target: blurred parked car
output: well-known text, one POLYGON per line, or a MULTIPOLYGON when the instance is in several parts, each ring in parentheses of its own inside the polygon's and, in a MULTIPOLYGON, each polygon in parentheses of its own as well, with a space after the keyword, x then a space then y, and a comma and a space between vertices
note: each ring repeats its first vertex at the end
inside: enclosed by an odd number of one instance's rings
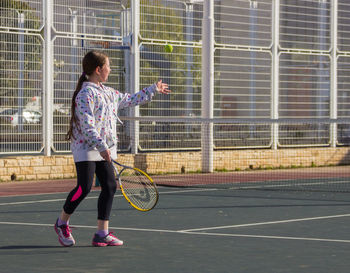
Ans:
MULTIPOLYGON (((14 127, 19 125, 20 120, 19 119, 19 114, 17 109, 12 108, 10 109, 6 109, 0 112, 0 120, 1 124, 10 124, 14 127)), ((41 121, 42 114, 38 111, 29 110, 27 109, 23 109, 22 116, 23 118, 22 123, 25 124, 39 124, 41 121)))

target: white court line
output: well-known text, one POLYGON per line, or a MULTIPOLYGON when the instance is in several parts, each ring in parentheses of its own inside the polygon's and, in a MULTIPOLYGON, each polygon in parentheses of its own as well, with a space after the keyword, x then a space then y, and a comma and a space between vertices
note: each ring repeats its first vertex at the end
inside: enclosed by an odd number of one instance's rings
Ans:
POLYGON ((334 215, 315 217, 306 218, 292 219, 276 221, 262 222, 234 225, 221 226, 202 228, 190 229, 184 230, 180 230, 180 232, 194 232, 212 230, 225 229, 234 228, 245 227, 258 226, 275 224, 279 224, 295 222, 310 221, 314 220, 329 219, 334 218, 349 217, 350 215, 350 214, 343 214, 339 215, 334 215))
POLYGON ((231 187, 228 189, 242 189, 240 190, 248 189, 246 190, 253 189, 276 188, 292 187, 301 186, 309 186, 311 187, 315 185, 326 185, 344 183, 349 183, 349 180, 341 180, 329 182, 329 181, 314 182, 310 183, 306 182, 290 182, 291 180, 290 179, 286 180, 280 180, 276 181, 278 182, 276 185, 275 181, 270 181, 252 182, 248 182, 247 181, 247 185, 249 185, 248 183, 256 183, 256 184, 252 186, 243 186, 237 185, 237 187, 231 187), (264 185, 259 185, 259 183, 266 183, 264 182, 271 183, 271 185, 266 184, 264 185))
MULTIPOLYGON (((32 194, 34 193, 22 194, 14 195, 0 196, 0 198, 7 198, 20 197, 37 196, 51 195, 60 194, 67 194, 70 192, 68 191, 65 191, 61 192, 54 192, 42 193, 38 193, 32 194)), ((91 193, 98 192, 100 191, 97 189, 93 189, 90 191, 91 193)))
MULTIPOLYGON (((40 200, 24 201, 12 202, 0 203, 0 206, 16 205, 31 204, 40 203, 59 202, 67 200, 65 199, 67 198, 62 199, 62 198, 58 199, 50 199, 40 200)), ((188 190, 181 190, 165 192, 160 192, 160 195, 167 194, 181 193, 192 192, 210 191, 214 191, 219 189, 200 189, 196 190, 190 189, 188 190)), ((84 199, 96 199, 100 196, 93 196, 91 197, 89 196, 84 199)), ((119 195, 115 195, 115 197, 120 197, 124 196, 121 194, 117 194, 119 195)))
MULTIPOLYGON (((130 231, 138 231, 157 232, 177 233, 179 233, 181 232, 169 230, 153 229, 134 228, 116 227, 109 227, 109 229, 123 230, 130 231)), ((37 226, 50 227, 54 227, 54 223, 50 224, 31 223, 17 222, 0 222, 0 225, 13 225, 32 226, 37 226)), ((77 225, 72 224, 72 225, 69 226, 72 228, 82 228, 95 229, 98 227, 97 226, 77 225)))
MULTIPOLYGON (((65 198, 63 199, 50 199, 42 200, 24 201, 16 202, 0 203, 0 206, 11 205, 17 205, 30 204, 41 203, 58 202, 64 201, 67 199, 65 198)), ((91 197, 87 197, 84 199, 95 199, 99 197, 97 196, 93 196, 91 197)), ((118 197, 123 195, 116 195, 118 197)))
POLYGON ((200 192, 215 191, 219 191, 224 189, 217 189, 213 188, 211 189, 207 189, 201 188, 203 189, 192 189, 180 190, 165 192, 160 192, 160 194, 166 194, 181 193, 196 192, 200 192))
MULTIPOLYGON (((150 232, 155 232, 174 233, 186 235, 210 236, 225 237, 249 238, 267 239, 284 240, 289 240, 310 241, 325 242, 346 243, 350 243, 350 240, 329 239, 325 238, 318 238, 298 237, 276 236, 257 235, 251 234, 221 234, 217 233, 195 232, 187 232, 172 230, 150 229, 136 228, 114 227, 110 227, 110 229, 119 230, 133 231, 150 232)), ((55 224, 44 224, 34 223, 12 222, 0 222, 0 225, 11 225, 32 226, 53 227, 55 224)), ((96 226, 72 225, 71 227, 79 228, 83 228, 96 229, 96 226)))
POLYGON ((296 237, 276 236, 254 235, 246 234, 222 234, 216 233, 196 232, 182 232, 185 234, 189 234, 193 235, 194 234, 199 235, 216 236, 233 237, 254 238, 269 239, 290 240, 312 241, 327 242, 350 243, 350 240, 326 239, 328 238, 316 238, 300 237, 296 237))

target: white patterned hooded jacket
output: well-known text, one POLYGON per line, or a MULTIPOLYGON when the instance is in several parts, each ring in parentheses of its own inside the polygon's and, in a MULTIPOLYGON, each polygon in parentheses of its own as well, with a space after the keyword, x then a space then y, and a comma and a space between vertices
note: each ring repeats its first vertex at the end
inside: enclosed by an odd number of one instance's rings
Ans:
POLYGON ((82 87, 75 100, 75 112, 77 119, 77 124, 73 125, 73 137, 71 143, 71 148, 75 162, 86 161, 98 161, 105 160, 101 157, 100 152, 110 148, 112 158, 115 159, 117 155, 117 136, 116 127, 119 120, 118 115, 118 109, 140 105, 151 101, 157 90, 156 84, 148 87, 135 94, 122 93, 112 88, 102 85, 98 85, 88 81, 83 83, 82 87))

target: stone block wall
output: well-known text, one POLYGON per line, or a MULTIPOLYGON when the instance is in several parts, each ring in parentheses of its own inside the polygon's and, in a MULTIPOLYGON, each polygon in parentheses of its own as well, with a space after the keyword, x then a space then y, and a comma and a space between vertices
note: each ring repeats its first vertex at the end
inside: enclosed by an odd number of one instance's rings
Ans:
MULTIPOLYGON (((302 148, 271 150, 267 149, 214 151, 214 170, 237 170, 268 168, 279 168, 338 165, 350 165, 350 148, 346 147, 326 148, 302 148)), ((75 167, 72 155, 54 155, 50 157, 40 156, 24 156, 12 156, 0 158, 0 181, 23 180, 46 180, 72 178, 76 177, 75 167)), ((151 174, 175 173, 188 172, 200 172, 202 163, 201 160, 201 152, 164 152, 159 153, 141 153, 136 155, 124 154, 119 154, 118 159, 121 163, 134 166, 144 170, 151 174)))

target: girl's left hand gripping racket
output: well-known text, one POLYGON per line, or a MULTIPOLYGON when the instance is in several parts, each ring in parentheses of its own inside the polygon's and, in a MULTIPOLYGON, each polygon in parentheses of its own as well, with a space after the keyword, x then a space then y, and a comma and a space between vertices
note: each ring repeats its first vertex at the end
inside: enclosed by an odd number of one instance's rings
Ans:
POLYGON ((151 177, 147 174, 141 170, 137 168, 133 168, 119 163, 112 159, 112 164, 115 170, 116 178, 118 182, 121 189, 122 193, 128 202, 136 209, 142 211, 148 211, 155 207, 157 203, 159 198, 159 194, 156 186, 151 177), (117 166, 123 168, 119 172, 117 166))

